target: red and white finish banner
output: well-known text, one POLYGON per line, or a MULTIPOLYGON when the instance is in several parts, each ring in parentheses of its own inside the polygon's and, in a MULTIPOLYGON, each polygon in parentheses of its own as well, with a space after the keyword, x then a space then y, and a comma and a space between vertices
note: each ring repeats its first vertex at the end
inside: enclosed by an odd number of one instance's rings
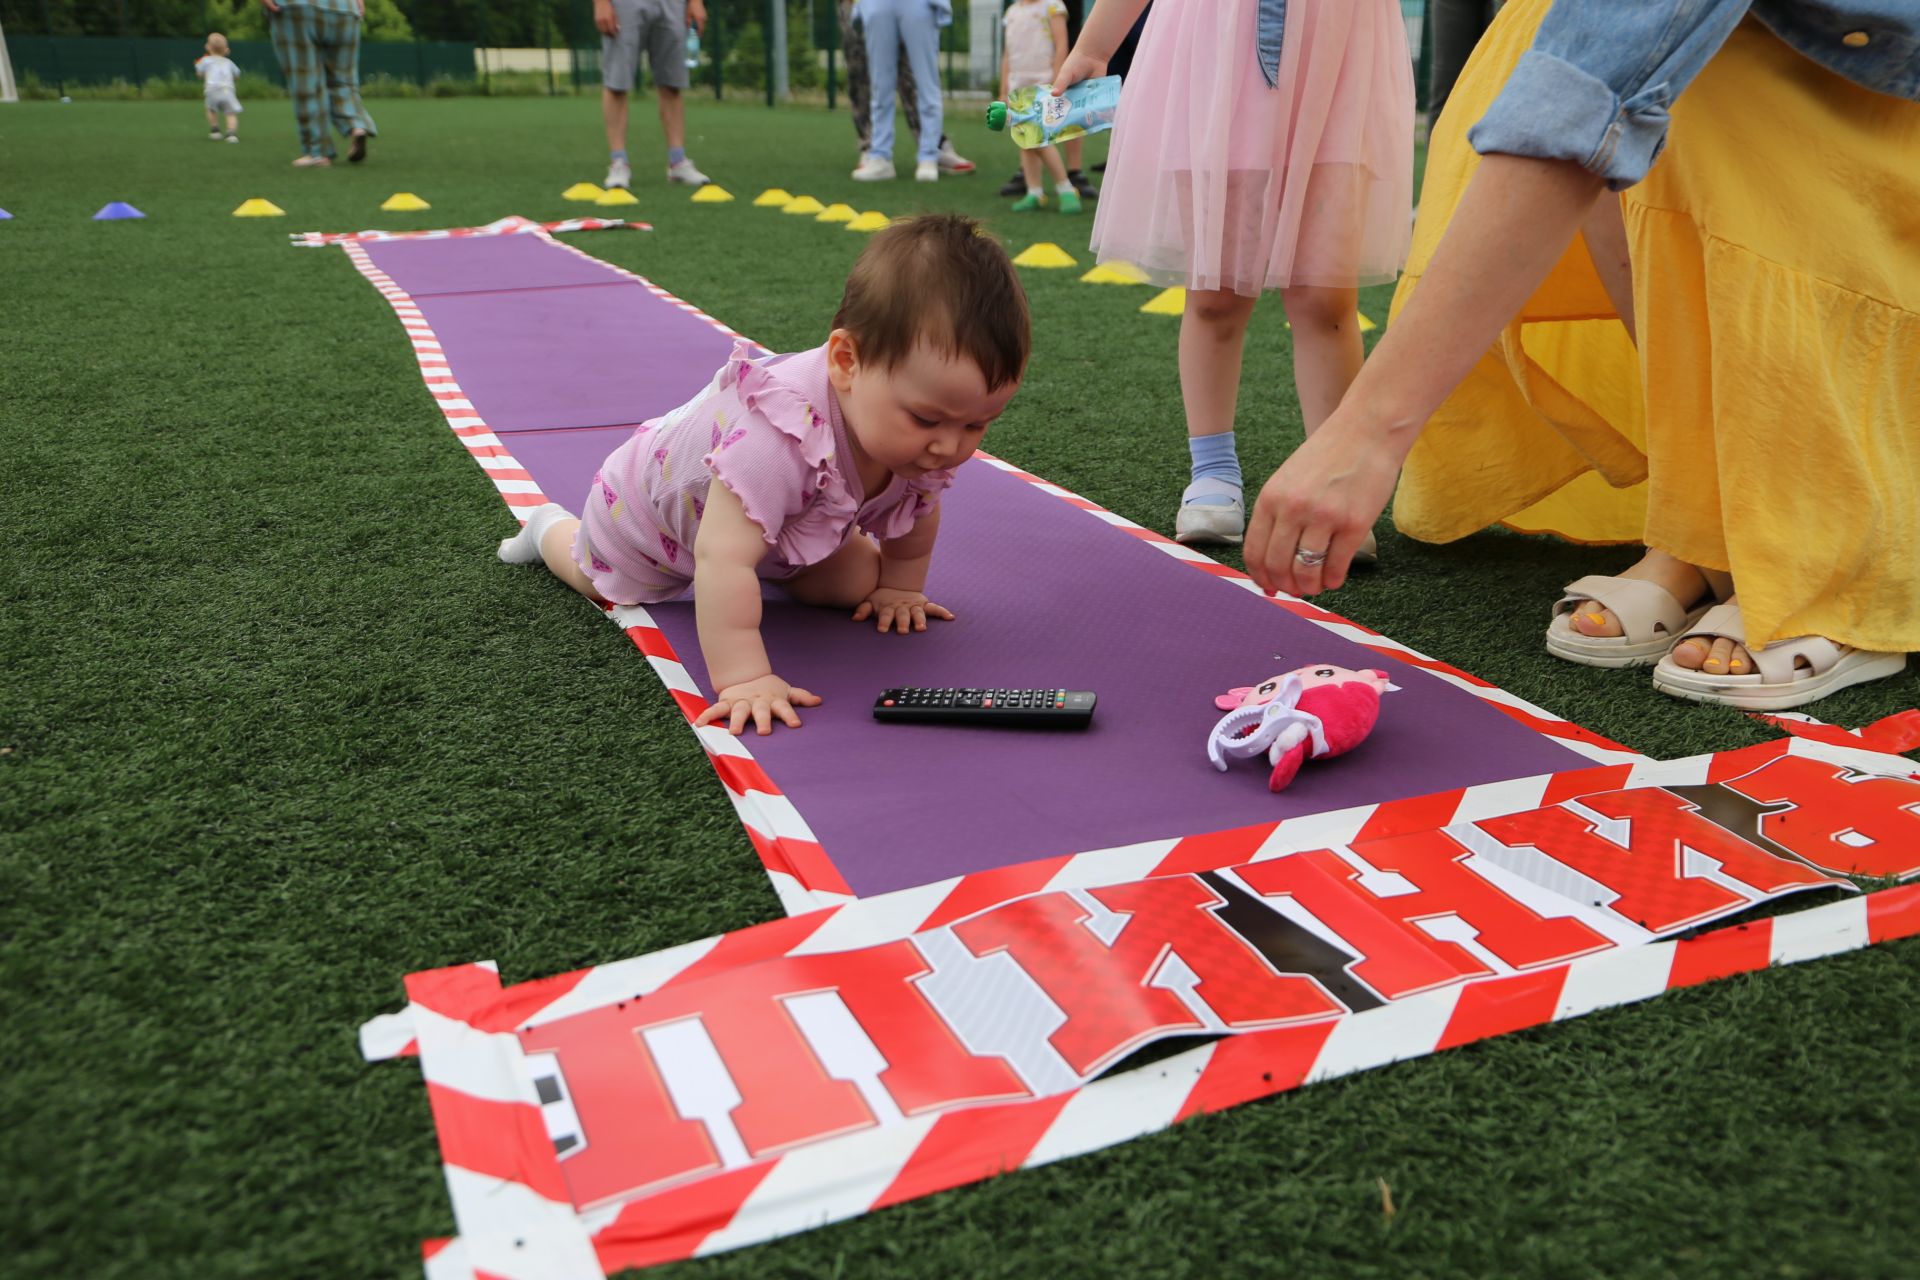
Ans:
POLYGON ((978 876, 853 902, 638 958, 503 988, 490 964, 456 966, 408 977, 409 1007, 362 1028, 367 1057, 419 1051, 461 1236, 427 1246, 430 1277, 588 1277, 768 1240, 951 1187, 1101 1148, 1257 1097, 1726 976, 1920 934, 1920 884, 1860 896, 1846 877, 1910 878, 1920 873, 1920 783, 1909 760, 1800 736, 1721 755, 1550 775, 1518 804, 1463 813, 1452 800, 1386 829, 1278 827, 1253 856, 1199 857, 1146 874, 1124 852, 1042 864, 988 886, 978 876), (1782 895, 1816 888, 1848 894, 1838 902, 1673 939, 1782 895), (1137 1070, 1110 1070, 1158 1038, 1200 1035, 1212 1041, 1137 1070))

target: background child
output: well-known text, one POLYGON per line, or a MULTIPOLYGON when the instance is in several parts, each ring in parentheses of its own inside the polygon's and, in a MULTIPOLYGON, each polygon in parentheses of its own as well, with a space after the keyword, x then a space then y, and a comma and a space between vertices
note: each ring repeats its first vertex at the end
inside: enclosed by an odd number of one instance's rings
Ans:
MULTIPOLYGON (((1005 31, 1001 85, 1002 100, 1008 99, 1015 90, 1036 85, 1051 85, 1067 54, 1067 13, 1062 0, 1015 0, 1002 17, 1005 31)), ((1083 210, 1080 197, 1069 177, 1059 150, 1051 144, 1037 149, 1019 151, 1025 193, 1012 207, 1015 212, 1033 211, 1047 204, 1040 174, 1043 162, 1052 179, 1062 214, 1078 214, 1083 210)))
POLYGON ((243 110, 235 90, 238 68, 228 57, 229 45, 223 33, 213 32, 206 38, 205 55, 195 62, 194 71, 203 81, 203 100, 210 129, 210 140, 221 140, 220 117, 224 113, 226 130, 225 141, 237 144, 237 116, 243 110))
MULTIPOLYGON (((1176 519, 1176 538, 1185 543, 1240 543, 1246 526, 1242 478, 1233 437, 1245 331, 1260 293, 1277 288, 1292 326, 1295 382, 1305 429, 1311 435, 1332 412, 1360 368, 1363 350, 1357 319, 1357 286, 1392 280, 1405 258, 1410 230, 1414 99, 1403 17, 1395 0, 1287 0, 1283 32, 1273 29, 1263 0, 1188 0, 1155 6, 1144 27, 1119 108, 1091 244, 1100 260, 1128 260, 1158 279, 1188 288, 1178 352, 1193 471, 1176 519)), ((1055 82, 1057 90, 1100 73, 1146 0, 1101 0, 1055 82)))
POLYGON ((854 265, 826 342, 806 352, 754 360, 740 343, 707 387, 684 405, 639 427, 603 464, 585 498, 584 520, 552 502, 534 511, 519 535, 500 543, 499 556, 510 563, 544 562, 557 577, 588 597, 623 604, 666 602, 693 586, 700 644, 717 697, 695 724, 726 721, 737 735, 750 719, 766 735, 774 717, 798 728, 797 706, 816 706, 821 699, 775 674, 760 634, 762 579, 778 581, 801 603, 854 609, 853 618, 904 634, 953 615, 923 594, 943 492, 1018 387, 1030 348, 1028 303, 1005 251, 971 219, 938 213, 899 223, 875 235, 854 265))

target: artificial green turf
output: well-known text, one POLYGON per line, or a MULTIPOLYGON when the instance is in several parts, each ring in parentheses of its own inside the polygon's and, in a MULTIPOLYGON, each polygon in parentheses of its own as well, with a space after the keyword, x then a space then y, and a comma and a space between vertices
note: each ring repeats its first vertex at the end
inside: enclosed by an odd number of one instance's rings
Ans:
MULTIPOLYGON (((77 1277, 415 1275, 417 1241, 452 1229, 423 1088, 411 1064, 362 1065, 355 1028, 399 1003, 403 973, 493 957, 509 982, 635 954, 773 917, 778 905, 701 751, 627 639, 542 574, 500 566, 490 549, 513 526, 483 474, 448 437, 387 306, 336 252, 287 249, 287 230, 472 225, 512 212, 549 220, 593 210, 556 197, 602 163, 590 100, 377 103, 383 133, 364 168, 295 172, 285 104, 258 103, 239 147, 208 145, 194 103, 0 106, 0 328, 0 458, 5 476, 0 615, 0 1275, 77 1277), (251 195, 280 203, 287 219, 233 221, 227 213, 251 195), (142 207, 147 221, 96 225, 87 215, 114 198, 142 207), (425 214, 377 212, 396 189, 433 202, 425 214)), ((676 1270, 690 1276, 880 1275, 1843 1276, 1914 1275, 1920 1251, 1920 944, 1911 942, 1726 982, 1254 1104, 1104 1153, 676 1270)), ((765 185, 899 213, 927 205, 980 213, 1016 246, 1050 237, 1083 258, 1087 221, 1009 214, 995 195, 1013 151, 965 118, 952 131, 982 171, 968 180, 856 187, 851 127, 838 116, 694 102, 691 154, 741 200, 700 206, 659 182, 647 103, 636 110, 640 206, 656 233, 582 236, 576 244, 655 279, 764 343, 790 349, 820 340, 861 237, 749 206, 765 185)), ((1382 530, 1385 566, 1327 601, 1337 610, 1656 756, 1683 755, 1769 737, 1737 713, 1664 699, 1639 675, 1575 667, 1546 657, 1539 633, 1560 583, 1630 556, 1498 533, 1429 548, 1382 530)), ((1037 323, 1034 369, 987 447, 1145 524, 1168 531, 1185 472, 1172 321, 1135 315, 1146 290, 1084 287, 1064 271, 1027 273, 1037 323)), ((1271 305, 1255 318, 1239 427, 1250 477, 1264 476, 1298 438, 1285 331, 1271 305)), ((1920 701, 1912 675, 1852 691, 1813 710, 1851 725, 1920 701)))

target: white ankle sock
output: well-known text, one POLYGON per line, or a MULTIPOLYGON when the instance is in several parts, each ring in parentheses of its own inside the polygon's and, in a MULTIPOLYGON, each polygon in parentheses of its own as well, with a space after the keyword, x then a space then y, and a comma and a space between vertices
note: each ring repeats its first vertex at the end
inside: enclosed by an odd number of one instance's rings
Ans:
POLYGON ((525 525, 516 536, 501 541, 498 548, 499 558, 504 562, 518 564, 542 563, 541 543, 546 533, 557 520, 572 518, 572 514, 559 504, 550 502, 530 512, 525 525))

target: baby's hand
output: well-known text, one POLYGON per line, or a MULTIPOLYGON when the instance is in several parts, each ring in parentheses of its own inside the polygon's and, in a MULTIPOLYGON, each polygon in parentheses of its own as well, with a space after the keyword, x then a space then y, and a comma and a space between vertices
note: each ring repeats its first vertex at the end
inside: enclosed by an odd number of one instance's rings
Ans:
POLYGON ((736 684, 720 690, 715 700, 695 721, 696 728, 730 718, 729 731, 736 736, 742 734, 750 716, 760 736, 770 735, 772 718, 776 715, 789 727, 798 728, 802 724, 793 707, 821 705, 821 698, 807 690, 791 685, 776 675, 770 674, 754 680, 736 684))
POLYGON ((877 615, 877 629, 883 633, 896 628, 900 634, 926 630, 928 616, 943 620, 953 620, 954 616, 949 610, 932 602, 921 592, 879 587, 858 606, 852 617, 856 623, 877 615))

